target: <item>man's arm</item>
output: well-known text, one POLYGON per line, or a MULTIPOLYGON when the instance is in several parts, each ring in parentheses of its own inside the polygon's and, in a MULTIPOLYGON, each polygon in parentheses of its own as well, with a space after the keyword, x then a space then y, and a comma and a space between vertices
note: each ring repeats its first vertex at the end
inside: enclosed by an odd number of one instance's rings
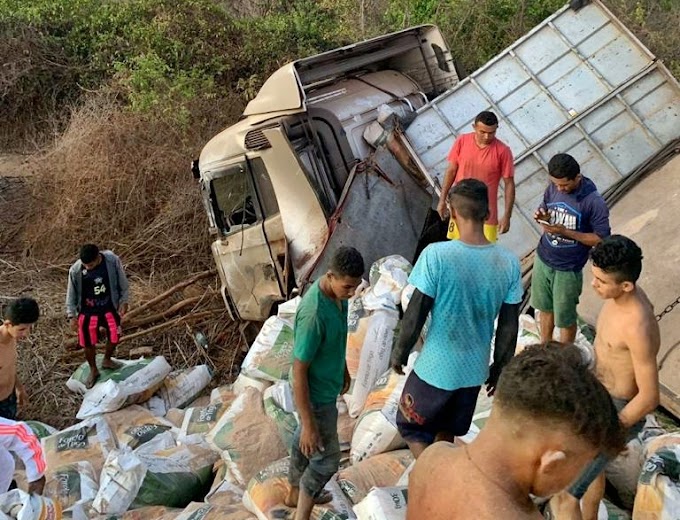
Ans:
POLYGON ((116 256, 116 260, 115 264, 116 266, 119 289, 119 307, 118 311, 121 316, 122 317, 127 311, 129 303, 129 283, 120 258, 116 256))
POLYGON ((300 444, 300 451, 309 459, 315 452, 324 450, 323 449, 319 432, 313 416, 309 390, 308 373, 310 363, 300 361, 299 359, 295 358, 293 364, 293 388, 295 404, 300 418, 301 429, 300 444))
POLYGON ((631 331, 628 337, 628 346, 631 355, 636 384, 638 388, 638 393, 619 413, 620 420, 624 427, 629 428, 641 420, 658 406, 660 402, 658 369, 656 359, 659 347, 658 341, 654 341, 650 336, 646 326, 642 325, 637 327, 628 327, 631 331))
POLYGON ((500 235, 510 230, 510 222, 515 200, 515 191, 516 193, 514 177, 504 177, 504 195, 505 203, 504 214, 502 218, 499 222, 499 226, 498 231, 500 235))
POLYGON ((406 364, 409 355, 413 347, 416 343, 424 325, 428 315, 434 303, 434 299, 422 293, 416 288, 410 300, 402 321, 402 325, 398 340, 392 352, 391 359, 391 365, 394 370, 403 375, 402 366, 406 364))
POLYGON ((447 196, 455 180, 458 168, 458 163, 454 160, 448 163, 449 165, 445 173, 438 204, 437 210, 442 220, 446 220, 448 212, 447 205, 447 196))
POLYGON ((27 394, 24 386, 20 380, 18 374, 15 377, 15 391, 17 399, 18 406, 21 408, 28 406, 29 402, 27 394))
POLYGON ((515 354, 519 324, 518 322, 520 311, 520 303, 514 304, 503 303, 499 312, 494 349, 493 363, 490 369, 489 378, 486 383, 488 396, 493 394, 500 375, 503 369, 515 354))
POLYGON ((76 294, 75 284, 71 270, 69 270, 67 286, 66 299, 65 303, 67 315, 70 318, 75 318, 77 315, 78 299, 79 295, 76 294))
MULTIPOLYGON (((44 475, 46 468, 46 464, 40 442, 37 437, 33 432, 25 423, 12 421, 0 418, 0 445, 9 451, 15 453, 23 462, 26 469, 26 475, 27 479, 30 483, 42 481, 44 486, 44 475)), ((33 486, 37 488, 41 486, 33 486)))

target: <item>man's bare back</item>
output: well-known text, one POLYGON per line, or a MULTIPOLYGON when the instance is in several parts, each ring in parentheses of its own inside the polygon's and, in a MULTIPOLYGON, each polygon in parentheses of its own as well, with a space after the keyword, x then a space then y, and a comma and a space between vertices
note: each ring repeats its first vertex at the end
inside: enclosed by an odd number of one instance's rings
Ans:
POLYGON ((659 350, 660 338, 658 325, 653 310, 653 306, 642 289, 637 287, 631 297, 622 302, 614 299, 606 299, 597 321, 597 333, 595 341, 596 375, 614 398, 630 400, 635 397, 639 390, 634 367, 634 356, 630 349, 636 349, 635 356, 645 358, 656 358, 659 350))
POLYGON ((409 499, 407 520, 467 520, 472 518, 480 520, 495 520, 500 518, 510 520, 539 520, 543 518, 528 498, 517 500, 502 487, 508 487, 503 475, 485 473, 484 469, 467 456, 466 449, 457 447, 447 442, 437 442, 423 452, 409 478, 409 499))
POLYGON ((0 400, 6 399, 14 392, 16 384, 16 372, 17 358, 16 341, 0 327, 0 400))

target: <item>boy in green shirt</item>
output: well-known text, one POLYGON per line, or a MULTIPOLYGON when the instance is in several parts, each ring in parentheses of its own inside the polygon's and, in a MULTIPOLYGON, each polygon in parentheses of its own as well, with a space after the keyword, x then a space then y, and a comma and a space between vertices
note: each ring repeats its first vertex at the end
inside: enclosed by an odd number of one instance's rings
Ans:
POLYGON ((364 270, 363 258, 355 248, 341 247, 335 252, 329 271, 313 284, 303 298, 296 312, 294 334, 293 389, 296 407, 300 417, 300 423, 294 435, 290 461, 289 481, 291 489, 285 503, 290 507, 297 507, 295 520, 309 520, 314 505, 331 501, 329 494, 323 492, 324 487, 339 467, 340 451, 337 430, 338 415, 336 405, 337 397, 349 389, 350 378, 346 366, 345 357, 347 330, 347 301, 354 293, 360 283, 364 270))

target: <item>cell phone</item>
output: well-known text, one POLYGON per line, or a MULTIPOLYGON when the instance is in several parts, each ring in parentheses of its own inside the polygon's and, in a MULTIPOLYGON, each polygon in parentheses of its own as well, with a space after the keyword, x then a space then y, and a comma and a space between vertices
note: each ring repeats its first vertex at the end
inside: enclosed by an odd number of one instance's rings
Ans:
POLYGON ((537 219, 537 221, 540 225, 541 224, 548 226, 549 226, 553 225, 549 222, 545 220, 539 219, 537 219))

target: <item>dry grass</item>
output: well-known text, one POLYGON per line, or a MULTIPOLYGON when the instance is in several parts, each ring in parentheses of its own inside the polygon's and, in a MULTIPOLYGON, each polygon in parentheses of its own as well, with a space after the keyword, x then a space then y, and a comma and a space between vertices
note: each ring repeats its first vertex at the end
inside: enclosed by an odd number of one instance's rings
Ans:
MULTIPOLYGON (((73 423, 81 399, 67 391, 64 382, 83 360, 83 353, 65 350, 64 343, 71 337, 65 317, 64 301, 68 266, 76 259, 80 244, 90 241, 115 251, 123 259, 132 287, 132 308, 212 265, 206 219, 198 189, 189 171, 189 162, 217 129, 219 121, 204 119, 201 132, 187 136, 161 120, 130 113, 120 108, 112 97, 97 96, 73 113, 67 129, 51 148, 20 163, 18 176, 0 177, 0 303, 23 294, 33 296, 41 305, 41 317, 32 338, 20 347, 20 376, 30 395, 31 405, 20 413, 23 418, 41 420, 60 428, 73 423)), ((214 385, 232 381, 241 362, 241 337, 225 310, 219 294, 217 277, 212 276, 177 292, 139 317, 149 316, 190 297, 197 302, 182 311, 182 315, 206 315, 201 320, 181 322, 175 326, 120 344, 118 355, 124 359, 131 348, 152 347, 155 355, 164 355, 175 369, 206 363, 214 369, 214 385), (210 341, 207 351, 195 344, 194 333, 200 330, 210 341)))

